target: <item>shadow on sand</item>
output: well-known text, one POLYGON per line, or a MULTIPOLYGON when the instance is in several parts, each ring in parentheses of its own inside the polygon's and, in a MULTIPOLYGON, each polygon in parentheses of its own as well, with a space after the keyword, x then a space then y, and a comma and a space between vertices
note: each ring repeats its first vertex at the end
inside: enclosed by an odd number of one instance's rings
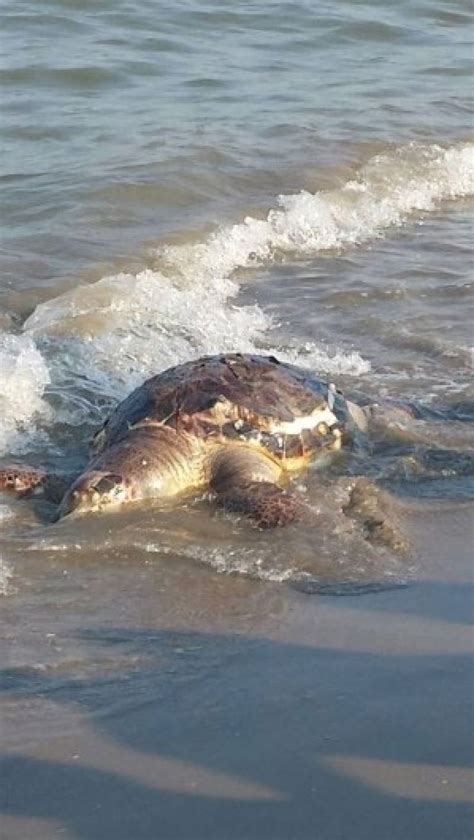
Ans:
POLYGON ((75 730, 50 724, 46 746, 7 752, 2 769, 2 808, 5 816, 49 820, 66 828, 68 837, 87 840, 299 840, 444 840, 448 837, 464 840, 472 836, 473 814, 469 805, 468 768, 472 755, 472 674, 466 655, 386 655, 332 650, 222 634, 119 628, 84 632, 92 657, 106 649, 132 664, 106 678, 80 680, 68 673, 39 674, 27 669, 9 669, 2 673, 3 696, 19 702, 43 700, 80 718, 75 730))

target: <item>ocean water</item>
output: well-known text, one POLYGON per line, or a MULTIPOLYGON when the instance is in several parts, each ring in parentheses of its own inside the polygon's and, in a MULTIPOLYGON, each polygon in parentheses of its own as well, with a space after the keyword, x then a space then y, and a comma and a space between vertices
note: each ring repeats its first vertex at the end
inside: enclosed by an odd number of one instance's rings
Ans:
POLYGON ((3 589, 20 597, 33 566, 55 576, 59 556, 64 572, 78 554, 86 559, 87 578, 102 577, 104 557, 118 558, 131 577, 142 564, 197 564, 221 573, 241 573, 266 580, 297 581, 304 577, 325 585, 403 583, 413 574, 413 563, 372 548, 340 512, 354 475, 368 475, 385 484, 401 517, 422 498, 467 499, 472 493, 471 435, 474 405, 471 381, 473 151, 470 3, 459 0, 400 2, 248 2, 231 5, 203 0, 153 3, 48 1, 3 4, 2 139, 2 231, 0 297, 0 455, 3 463, 32 462, 68 471, 84 463, 89 438, 113 405, 146 376, 200 354, 231 350, 270 352, 311 369, 367 402, 388 399, 416 405, 416 417, 376 430, 368 452, 302 477, 297 488, 314 508, 317 547, 311 527, 268 536, 216 513, 204 499, 167 509, 128 510, 110 519, 50 524, 47 505, 2 497, 3 589))

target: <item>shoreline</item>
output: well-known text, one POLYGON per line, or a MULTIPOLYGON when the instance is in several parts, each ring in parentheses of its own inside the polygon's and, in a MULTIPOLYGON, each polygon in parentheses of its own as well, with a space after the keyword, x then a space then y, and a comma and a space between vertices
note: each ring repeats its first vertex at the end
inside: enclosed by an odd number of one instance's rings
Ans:
MULTIPOLYGON (((42 720, 41 731, 24 732, 5 750, 3 836, 8 840, 67 838, 96 840, 205 840, 290 840, 346 840, 444 840, 448 836, 469 840, 473 815, 470 809, 473 716, 471 652, 472 578, 468 533, 474 523, 470 504, 419 503, 409 523, 420 549, 420 580, 407 588, 350 597, 307 596, 277 585, 223 578, 213 592, 222 600, 213 616, 198 614, 185 626, 171 626, 157 602, 153 627, 144 604, 143 626, 96 627, 88 639, 117 649, 124 640, 137 654, 137 665, 125 678, 110 673, 77 684, 69 677, 50 693, 25 692, 29 713, 42 720), (250 584, 260 590, 247 618, 231 609, 230 590, 240 590, 240 599, 250 584)), ((199 585, 213 587, 212 574, 207 569, 199 585)))

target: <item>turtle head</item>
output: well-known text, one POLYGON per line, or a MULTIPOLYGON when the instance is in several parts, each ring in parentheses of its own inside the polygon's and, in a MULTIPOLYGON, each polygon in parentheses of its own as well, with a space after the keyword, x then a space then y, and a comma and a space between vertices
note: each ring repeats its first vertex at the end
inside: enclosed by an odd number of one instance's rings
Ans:
POLYGON ((122 476, 111 472, 90 470, 82 474, 67 491, 59 506, 57 517, 59 519, 71 514, 78 514, 101 510, 107 507, 118 506, 129 499, 129 491, 124 482, 122 476))

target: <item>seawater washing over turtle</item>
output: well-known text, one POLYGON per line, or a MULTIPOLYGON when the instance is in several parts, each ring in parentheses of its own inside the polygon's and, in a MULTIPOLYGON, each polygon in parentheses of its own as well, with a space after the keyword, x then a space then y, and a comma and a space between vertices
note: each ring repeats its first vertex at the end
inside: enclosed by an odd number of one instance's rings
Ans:
MULTIPOLYGON (((220 508, 250 517, 261 529, 286 525, 304 516, 304 505, 300 497, 291 491, 291 479, 324 454, 339 449, 360 433, 365 433, 367 424, 363 409, 345 398, 335 387, 309 372, 279 361, 274 357, 235 353, 206 357, 171 368, 147 380, 116 407, 92 440, 92 455, 84 471, 65 489, 60 480, 44 471, 17 465, 0 470, 0 489, 11 489, 25 495, 37 488, 59 502, 57 518, 94 511, 107 511, 128 502, 173 497, 188 492, 209 488, 220 508)), ((396 543, 395 530, 381 511, 377 492, 371 486, 359 484, 355 488, 346 512, 362 520, 368 536, 396 543)))

